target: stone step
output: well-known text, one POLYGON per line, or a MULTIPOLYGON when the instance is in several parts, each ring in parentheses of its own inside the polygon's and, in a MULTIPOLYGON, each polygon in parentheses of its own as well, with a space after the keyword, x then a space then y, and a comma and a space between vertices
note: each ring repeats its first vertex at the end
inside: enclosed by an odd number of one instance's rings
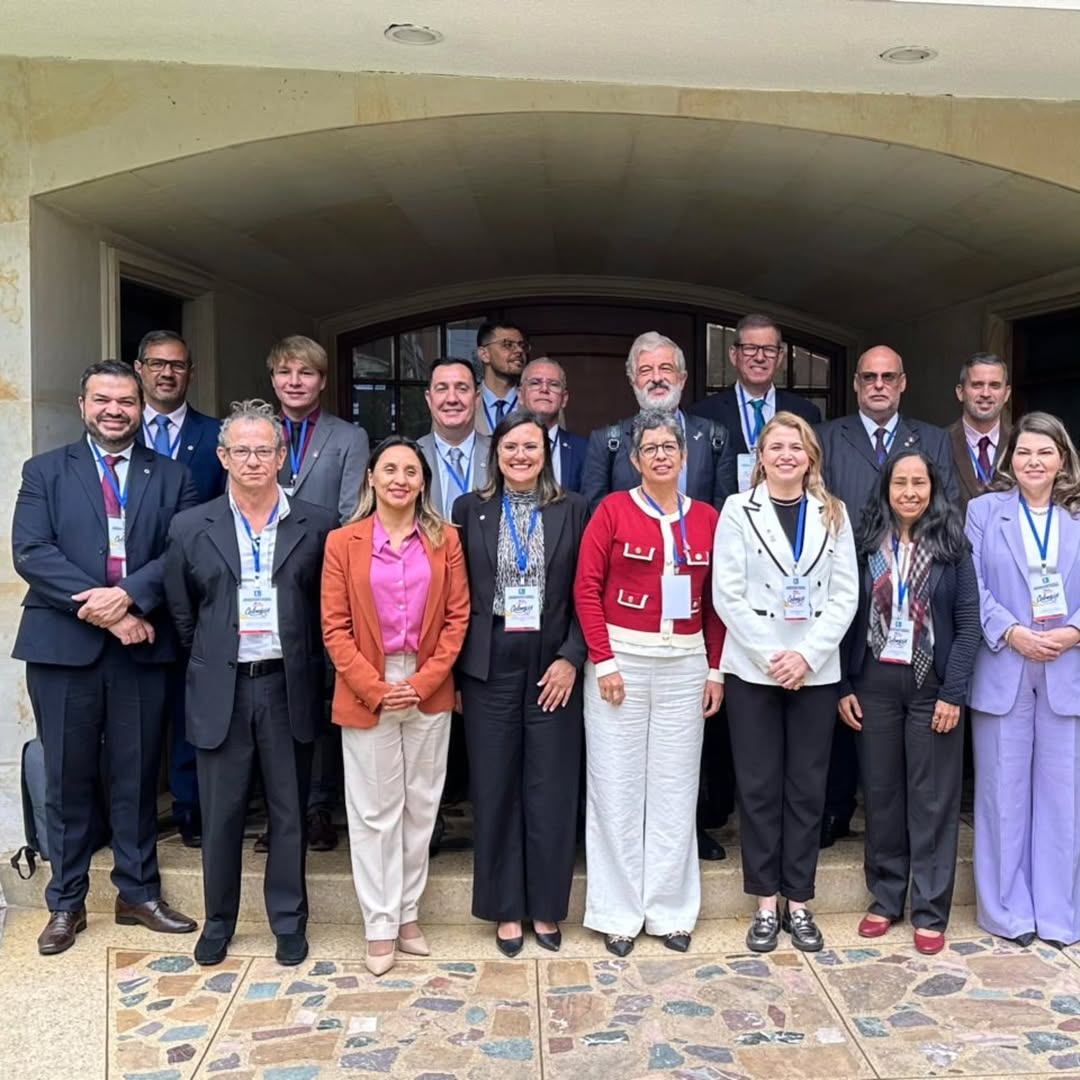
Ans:
MULTIPOLYGON (((309 854, 307 865, 310 920, 315 923, 347 925, 361 923, 353 884, 347 843, 344 834, 337 851, 309 854)), ((431 861, 429 880, 420 908, 420 921, 430 925, 463 926, 471 922, 472 856, 470 851, 443 851, 431 861)), ((868 900, 862 864, 863 846, 861 839, 845 839, 820 854, 814 910, 820 914, 864 912, 868 900)), ((727 858, 719 862, 702 862, 702 920, 731 918, 746 914, 752 905, 742 890, 741 860, 734 829, 716 834, 727 849, 727 858)), ((163 894, 173 906, 196 918, 203 918, 200 851, 185 848, 175 835, 163 837, 158 846, 163 894)), ((245 841, 240 916, 241 921, 264 922, 263 883, 265 856, 254 853, 250 840, 245 841)), ((21 881, 4 855, 0 868, 0 886, 9 905, 24 907, 44 907, 43 893, 49 874, 47 863, 28 881, 21 881)), ((104 914, 113 908, 115 891, 109 879, 112 853, 104 849, 93 858, 87 909, 104 914)), ((972 830, 967 822, 961 824, 959 861, 954 901, 955 905, 973 905, 972 830)), ((580 852, 571 894, 568 923, 581 923, 584 914, 585 864, 580 852)))

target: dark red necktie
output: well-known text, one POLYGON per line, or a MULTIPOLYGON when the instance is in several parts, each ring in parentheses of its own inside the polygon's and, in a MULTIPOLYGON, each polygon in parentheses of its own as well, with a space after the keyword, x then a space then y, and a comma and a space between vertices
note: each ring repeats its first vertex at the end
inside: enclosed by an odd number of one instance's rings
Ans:
MULTIPOLYGON (((107 470, 112 477, 112 482, 103 470, 101 484, 107 518, 122 519, 123 515, 117 492, 121 489, 115 466, 124 459, 119 455, 105 455, 102 459, 107 470)), ((109 586, 115 586, 124 576, 124 558, 110 556, 107 558, 106 581, 109 586)))
POLYGON ((984 484, 988 483, 991 476, 992 466, 989 455, 989 449, 990 441, 989 437, 984 435, 979 439, 978 446, 978 458, 981 475, 979 479, 984 484))

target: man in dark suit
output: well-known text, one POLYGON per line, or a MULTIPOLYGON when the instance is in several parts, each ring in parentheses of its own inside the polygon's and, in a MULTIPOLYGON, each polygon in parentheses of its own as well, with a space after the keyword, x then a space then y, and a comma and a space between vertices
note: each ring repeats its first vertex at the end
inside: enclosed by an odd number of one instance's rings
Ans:
POLYGON ((50 918, 37 943, 43 955, 66 951, 86 924, 85 898, 88 887, 101 748, 104 743, 109 775, 117 923, 144 925, 159 932, 180 933, 194 931, 196 923, 162 901, 156 851, 157 829, 156 798, 168 664, 175 657, 175 639, 164 608, 163 553, 172 516, 198 501, 187 468, 155 454, 134 440, 142 419, 142 389, 132 366, 114 360, 91 365, 82 375, 79 404, 86 435, 76 442, 26 461, 12 525, 14 566, 29 586, 12 656, 26 662, 27 685, 44 749, 47 790, 47 824, 53 876, 45 891, 50 918))
POLYGON ((780 411, 788 411, 815 425, 822 421, 817 407, 804 398, 774 385, 775 373, 786 360, 786 349, 780 329, 768 316, 757 314, 745 315, 737 324, 734 343, 729 350, 729 359, 737 374, 735 385, 705 398, 691 408, 693 414, 719 422, 726 427, 737 461, 738 491, 748 490, 755 457, 757 437, 764 426, 780 411))
POLYGON ((268 918, 277 940, 276 958, 281 964, 296 965, 307 956, 306 811, 312 744, 321 727, 324 672, 319 597, 322 558, 326 535, 338 523, 334 512, 287 496, 276 480, 287 454, 281 425, 267 402, 240 402, 223 425, 219 455, 229 477, 227 494, 175 518, 170 529, 165 581, 168 605, 183 644, 191 651, 186 683, 188 733, 195 746, 205 826, 202 848, 206 921, 194 954, 199 964, 218 964, 225 958, 239 910, 243 833, 247 795, 256 759, 264 781, 269 822, 265 893, 268 918))
POLYGON ((546 425, 552 449, 552 462, 556 481, 566 490, 580 493, 583 468, 588 445, 588 439, 560 427, 560 416, 569 401, 566 373, 560 364, 547 357, 538 357, 529 362, 523 370, 519 390, 519 405, 541 417, 546 425))
POLYGON ((962 416, 948 429, 954 465, 960 484, 960 510, 965 514, 968 502, 986 491, 995 467, 1009 436, 1009 425, 1002 418, 1003 409, 1012 396, 1007 364, 997 354, 980 352, 973 355, 962 363, 956 394, 962 406, 962 416))
MULTIPOLYGON (((201 502, 207 502, 224 492, 226 475, 217 456, 217 444, 220 421, 195 410, 186 400, 194 365, 187 344, 179 334, 167 329, 148 332, 140 341, 135 367, 143 386, 145 400, 140 437, 148 447, 187 466, 191 473, 201 502)), ((173 799, 173 816, 185 846, 196 847, 201 843, 201 826, 194 749, 185 737, 183 687, 186 657, 180 656, 171 671, 168 692, 172 729, 169 781, 173 799)))
MULTIPOLYGON (((824 457, 824 477, 827 489, 845 503, 853 527, 857 530, 863 509, 878 485, 882 468, 892 453, 915 447, 927 454, 936 466, 947 495, 954 504, 960 499, 949 439, 944 429, 900 415, 899 404, 907 383, 901 356, 888 346, 874 346, 860 355, 853 382, 859 411, 852 415, 826 422, 817 430, 824 457)), ((831 846, 835 839, 851 835, 850 820, 855 808, 858 783, 858 765, 853 731, 838 719, 834 736, 821 838, 822 847, 831 846)))

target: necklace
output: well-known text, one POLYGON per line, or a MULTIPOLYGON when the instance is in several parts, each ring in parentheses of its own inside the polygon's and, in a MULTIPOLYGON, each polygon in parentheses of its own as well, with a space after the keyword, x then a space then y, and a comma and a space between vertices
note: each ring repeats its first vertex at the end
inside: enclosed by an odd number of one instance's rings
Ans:
POLYGON ((770 498, 774 505, 781 506, 797 506, 803 501, 803 494, 793 499, 781 499, 771 496, 770 498))

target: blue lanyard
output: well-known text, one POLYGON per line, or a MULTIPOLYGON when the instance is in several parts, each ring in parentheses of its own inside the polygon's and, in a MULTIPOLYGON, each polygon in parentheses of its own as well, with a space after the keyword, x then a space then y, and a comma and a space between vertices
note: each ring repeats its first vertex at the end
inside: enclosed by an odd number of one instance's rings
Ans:
MULTIPOLYGON (((482 403, 488 423, 489 431, 493 433, 497 424, 493 419, 486 400, 482 397, 482 403)), ((506 403, 507 407, 503 418, 516 408, 517 400, 516 393, 513 400, 506 399, 506 403)))
MULTIPOLYGON (((177 446, 180 440, 182 432, 178 430, 176 436, 169 444, 169 457, 172 458, 176 451, 177 446)), ((154 446, 154 436, 149 426, 144 420, 144 428, 146 433, 147 439, 146 445, 153 450, 154 446)))
POLYGON ((294 448, 292 440, 293 429, 291 420, 285 416, 284 422, 289 438, 289 449, 292 480, 294 484, 299 474, 305 448, 308 424, 308 418, 305 417, 301 424, 299 444, 299 449, 294 448))
POLYGON ((899 542, 898 538, 894 536, 892 541, 894 556, 894 563, 897 580, 897 592, 898 606, 902 614, 905 598, 909 589, 910 582, 902 579, 900 571, 899 554, 899 542))
POLYGON ((883 440, 883 447, 887 455, 895 437, 898 427, 898 421, 891 431, 886 430, 883 440))
POLYGON ((1044 533, 1040 540, 1032 514, 1022 494, 1019 498, 1020 504, 1024 510, 1029 525, 1036 543, 1044 571, 1046 567, 1049 548, 1053 508, 1053 502, 1049 505, 1044 533))
MULTIPOLYGON (((985 486, 990 483, 990 474, 984 474, 977 456, 968 443, 968 449, 976 475, 981 484, 985 486)), ((993 470, 993 465, 991 465, 991 475, 993 470)))
MULTIPOLYGON (((684 516, 682 497, 681 493, 677 493, 677 500, 680 530, 683 544, 683 553, 681 557, 677 548, 673 552, 676 567, 688 564, 689 545, 684 516)), ((643 496, 652 509, 662 516, 666 516, 661 508, 642 487, 641 491, 643 496)))
POLYGON ((793 549, 795 564, 794 570, 797 572, 797 567, 802 555, 804 544, 807 504, 807 498, 804 496, 800 503, 796 535, 796 540, 793 549))
POLYGON ((99 449, 96 444, 92 444, 97 459, 109 484, 116 496, 121 512, 125 511, 128 498, 128 491, 131 475, 131 465, 129 461, 123 493, 119 488, 117 476, 105 461, 99 449))
MULTIPOLYGON (((250 525, 243 513, 238 510, 250 542, 256 577, 261 576, 261 536, 255 537, 252 532, 250 525)), ((279 505, 276 504, 267 521, 266 529, 274 522, 278 513, 279 505)))
POLYGON ((528 546, 535 529, 539 516, 539 508, 535 507, 531 512, 525 546, 522 545, 515 523, 509 499, 504 493, 502 500, 504 516, 507 522, 513 544, 515 549, 517 569, 521 575, 525 575, 528 564, 528 546))
POLYGON ((473 457, 471 453, 468 457, 468 466, 465 471, 464 482, 458 475, 457 471, 448 458, 444 458, 448 474, 450 478, 458 488, 462 495, 470 492, 470 481, 473 462, 473 457))
MULTIPOLYGON (((755 449, 758 436, 760 433, 760 429, 751 430, 750 419, 748 409, 748 400, 740 382, 738 383, 737 388, 739 394, 745 426, 747 438, 748 449, 752 450, 755 449)), ((764 407, 765 399, 761 399, 764 407)), ((764 427, 764 416, 762 416, 763 425, 764 427)))

